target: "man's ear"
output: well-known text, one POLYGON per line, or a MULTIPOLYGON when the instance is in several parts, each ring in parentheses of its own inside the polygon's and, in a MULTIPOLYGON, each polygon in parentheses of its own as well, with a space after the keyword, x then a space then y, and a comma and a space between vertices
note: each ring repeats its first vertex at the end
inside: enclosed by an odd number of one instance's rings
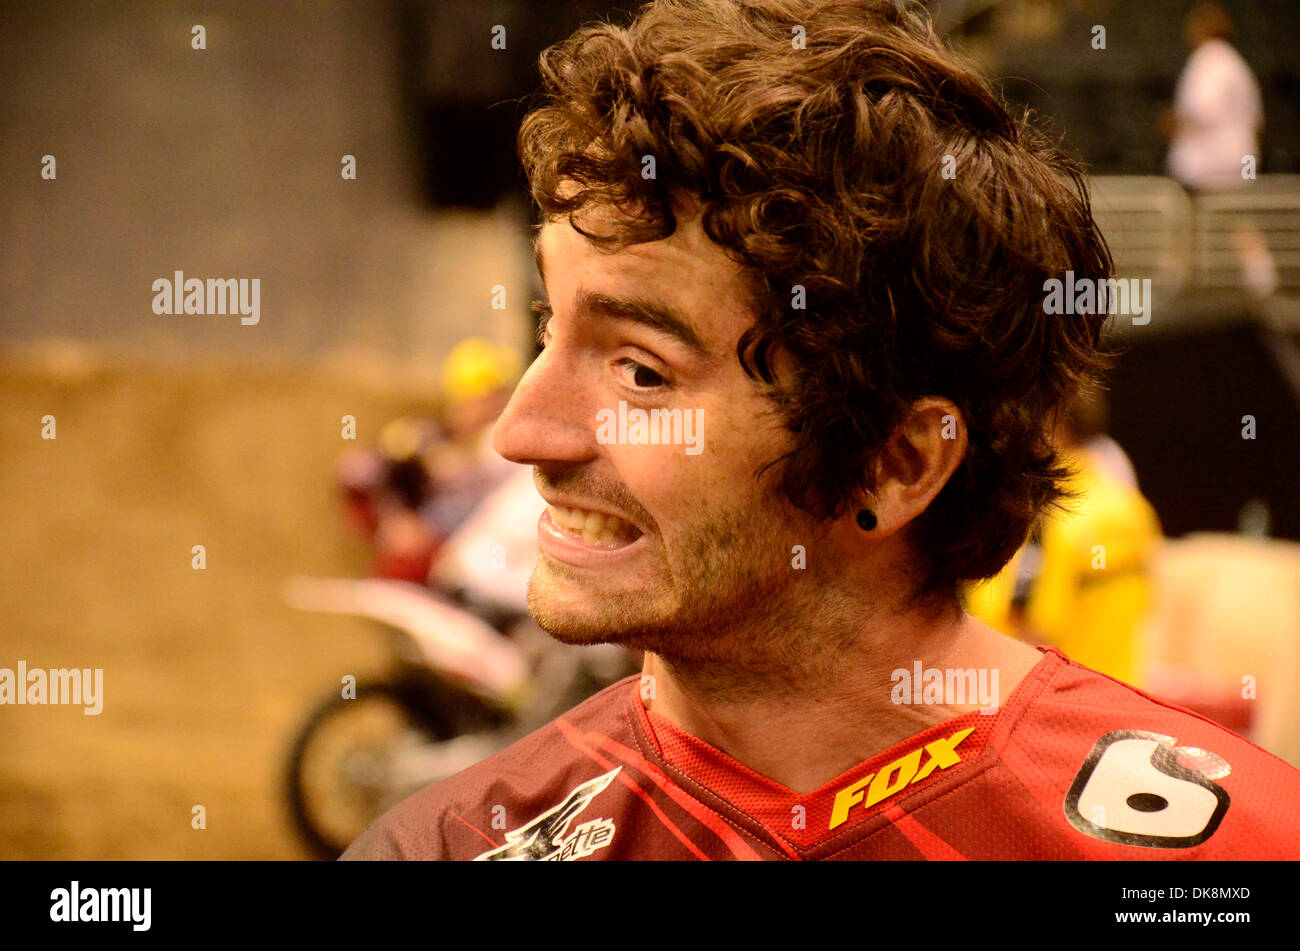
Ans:
POLYGON ((925 397, 912 405, 909 415, 889 437, 878 459, 876 473, 876 489, 869 503, 877 518, 877 527, 873 533, 883 537, 897 532, 922 513, 951 477, 964 459, 968 444, 966 423, 960 410, 949 400, 937 397, 925 397))

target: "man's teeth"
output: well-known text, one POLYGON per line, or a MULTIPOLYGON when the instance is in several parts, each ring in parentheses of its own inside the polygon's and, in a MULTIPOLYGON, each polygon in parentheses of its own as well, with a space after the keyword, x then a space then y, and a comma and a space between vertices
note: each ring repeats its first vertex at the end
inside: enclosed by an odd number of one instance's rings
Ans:
POLYGON ((548 505, 552 521, 561 527, 575 534, 579 534, 588 544, 612 546, 618 541, 631 537, 637 531, 631 524, 614 516, 603 513, 552 505, 548 505))

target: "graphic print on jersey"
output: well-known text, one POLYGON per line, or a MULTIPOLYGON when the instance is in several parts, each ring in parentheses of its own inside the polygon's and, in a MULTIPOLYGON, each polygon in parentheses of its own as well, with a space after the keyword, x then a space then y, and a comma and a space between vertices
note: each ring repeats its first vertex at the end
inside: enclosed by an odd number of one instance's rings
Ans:
POLYGON ((1228 792, 1214 780, 1227 776, 1231 768, 1219 755, 1197 748, 1174 746, 1175 738, 1145 731, 1119 730, 1105 734, 1094 745, 1066 795, 1064 806, 1066 817, 1075 829, 1094 838, 1123 845, 1173 849, 1194 847, 1210 838, 1219 826, 1230 804, 1228 792))
POLYGON ((518 829, 505 833, 506 844, 476 856, 474 861, 569 861, 588 856, 611 843, 615 830, 613 820, 597 819, 580 825, 571 835, 565 835, 572 819, 586 808, 594 798, 608 786, 621 770, 620 766, 575 788, 562 802, 518 829))

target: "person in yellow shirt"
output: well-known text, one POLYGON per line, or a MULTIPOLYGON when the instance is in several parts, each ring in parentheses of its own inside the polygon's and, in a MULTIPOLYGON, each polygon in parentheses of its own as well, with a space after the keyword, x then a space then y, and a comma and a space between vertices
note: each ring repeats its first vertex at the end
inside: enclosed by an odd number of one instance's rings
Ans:
POLYGON ((1072 496, 1040 519, 1026 544, 999 575, 967 591, 968 610, 989 625, 1027 641, 1057 646, 1072 660, 1140 688, 1144 682, 1142 624, 1152 598, 1151 563, 1161 539, 1160 525, 1152 507, 1137 489, 1121 449, 1104 435, 1104 404, 1096 391, 1078 400, 1056 433, 1058 449, 1074 473, 1066 485, 1072 496))

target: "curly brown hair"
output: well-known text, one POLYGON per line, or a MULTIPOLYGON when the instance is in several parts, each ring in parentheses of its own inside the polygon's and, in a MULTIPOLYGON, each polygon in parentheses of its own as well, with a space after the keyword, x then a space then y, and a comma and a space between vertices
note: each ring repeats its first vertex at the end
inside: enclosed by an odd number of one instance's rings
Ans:
POLYGON ((736 358, 778 404, 796 447, 777 461, 781 487, 794 504, 823 518, 838 517, 864 493, 870 494, 878 454, 917 398, 943 396, 961 408, 969 434, 968 451, 958 470, 909 530, 924 570, 924 589, 954 591, 961 582, 993 576, 1019 548, 1039 511, 1060 498, 1064 470, 1050 442, 1051 425, 1075 389, 1100 373, 1108 361, 1100 346, 1104 316, 1048 316, 1043 307, 1045 281, 1072 269, 1076 279, 1109 277, 1112 258, 1093 220, 1082 171, 1027 114, 1015 119, 976 70, 942 44, 925 18, 885 0, 656 0, 627 27, 593 23, 541 55, 542 98, 521 124, 518 150, 535 200, 546 218, 565 217, 597 246, 612 249, 671 235, 683 207, 699 210, 705 233, 746 270, 757 322, 741 338, 736 358), (592 203, 613 205, 634 218, 612 235, 583 232, 575 214, 592 203), (795 379, 777 382, 770 359, 776 347, 795 358, 795 379), (792 307, 796 285, 805 289, 806 309, 792 307), (655 176, 643 177, 643 156, 655 157, 655 176))

